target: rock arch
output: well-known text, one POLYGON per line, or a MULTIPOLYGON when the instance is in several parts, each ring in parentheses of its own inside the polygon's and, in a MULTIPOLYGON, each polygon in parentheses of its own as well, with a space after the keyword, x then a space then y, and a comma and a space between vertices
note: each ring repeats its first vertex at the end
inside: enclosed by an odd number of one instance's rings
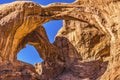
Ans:
POLYGON ((16 75, 18 80, 19 79, 30 79, 30 78, 34 80, 35 78, 39 79, 38 75, 39 76, 31 65, 18 61, 16 59, 17 52, 21 49, 28 43, 36 47, 41 56, 45 61, 43 64, 43 66, 45 74, 43 73, 40 77, 40 79, 58 79, 62 78, 63 80, 68 79, 81 79, 88 78, 86 79, 96 80, 99 76, 101 80, 105 80, 109 79, 113 80, 119 78, 120 74, 116 69, 119 70, 120 65, 115 65, 120 62, 119 57, 119 42, 120 37, 119 34, 119 27, 120 27, 119 23, 120 14, 119 16, 120 10, 119 1, 109 0, 104 1, 102 0, 98 0, 91 2, 93 0, 76 0, 74 3, 68 4, 61 3, 57 4, 52 4, 44 7, 32 2, 23 2, 25 1, 19 2, 19 1, 7 4, 1 5, 0 10, 0 79, 16 79, 16 75), (64 25, 62 29, 57 34, 55 42, 51 44, 48 39, 45 31, 43 27, 42 28, 42 24, 48 21, 53 19, 56 20, 60 19, 64 19, 64 25), (83 74, 79 74, 83 72, 83 71, 76 70, 76 68, 80 68, 80 70, 83 70, 88 71, 83 74), (109 63, 107 68, 106 59, 109 63), (85 69, 79 66, 85 66, 85 69), (96 64, 95 66, 93 65, 92 66, 89 64, 96 64), (101 76, 105 71, 105 73, 101 78, 101 76), (116 74, 115 75, 111 77, 112 74, 116 74), (97 68, 97 71, 93 70, 97 68), (92 73, 94 75, 91 75, 91 71, 92 73), (105 69, 107 69, 106 73, 105 69), (72 72, 73 74, 69 74, 72 72), (89 74, 85 73, 89 72, 89 74), (114 67, 110 67, 113 66, 114 64, 114 67))
MULTIPOLYGON (((50 20, 55 19, 63 19, 62 15, 60 13, 61 13, 58 9, 57 11, 59 12, 57 16, 56 15, 56 8, 52 7, 51 8, 55 9, 55 12, 50 12, 47 7, 43 8, 39 5, 35 3, 31 2, 26 2, 22 1, 22 2, 17 1, 12 3, 1 5, 0 12, 1 15, 0 33, 1 31, 0 38, 1 49, 0 62, 5 64, 0 66, 12 65, 11 66, 11 67, 4 70, 5 69, 1 69, 0 71, 3 72, 7 70, 8 72, 10 71, 14 71, 14 67, 16 72, 20 72, 17 70, 24 68, 24 66, 29 67, 30 67, 31 72, 30 74, 28 70, 28 74, 32 76, 32 71, 35 75, 36 72, 31 68, 33 67, 17 60, 16 57, 17 54, 27 43, 32 45, 36 47, 36 49, 42 54, 40 54, 42 58, 46 61, 45 64, 53 64, 49 62, 54 62, 52 63, 57 65, 58 68, 58 63, 55 62, 56 59, 59 52, 59 51, 55 46, 50 43, 48 39, 45 31, 43 27, 42 28, 42 24, 50 20), (52 57, 51 58, 51 59, 48 58, 52 57), (54 54, 56 55, 51 55, 54 54), (18 67, 20 68, 15 68, 18 67)), ((8 73, 8 74, 1 77, 2 78, 7 77, 5 76, 10 75, 12 76, 10 72, 10 74, 8 73)), ((68 17, 68 19, 74 19, 74 17, 68 17)), ((55 72, 58 70, 55 70, 54 73, 55 75, 55 72)), ((51 72, 54 68, 50 70, 51 72)), ((21 71, 23 74, 25 73, 21 71)), ((27 68, 23 69, 26 70, 27 68)), ((17 75, 17 74, 18 73, 14 74, 17 75)), ((48 70, 47 72, 49 72, 48 70)))

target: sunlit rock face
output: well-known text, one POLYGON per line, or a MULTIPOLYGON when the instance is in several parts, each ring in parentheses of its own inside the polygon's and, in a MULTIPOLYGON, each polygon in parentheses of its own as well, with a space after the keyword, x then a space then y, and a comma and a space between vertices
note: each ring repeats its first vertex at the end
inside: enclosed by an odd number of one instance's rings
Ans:
MULTIPOLYGON (((75 64, 76 65, 70 65, 73 67, 69 68, 70 70, 61 75, 60 76, 59 78, 63 80, 65 79, 71 80, 69 79, 76 80, 80 80, 78 79, 85 80, 83 79, 88 80, 119 80, 120 78, 120 67, 119 62, 120 60, 119 49, 120 44, 119 43, 120 35, 119 37, 120 30, 119 32, 120 27, 119 23, 120 15, 120 2, 118 1, 112 1, 112 2, 109 0, 95 0, 97 1, 89 0, 78 0, 72 4, 79 5, 81 5, 81 7, 77 7, 71 10, 71 12, 69 12, 69 15, 71 15, 79 19, 86 21, 86 22, 87 23, 73 20, 64 20, 64 25, 59 31, 56 38, 55 45, 58 46, 64 46, 59 43, 65 44, 67 43, 63 40, 58 40, 57 37, 63 37, 67 39, 73 46, 76 51, 77 51, 77 55, 76 59, 79 59, 75 64), (78 61, 79 61, 81 62, 79 63, 78 61), (81 59, 82 57, 82 60, 80 60, 81 59)), ((68 49, 65 51, 64 47, 59 47, 63 49, 63 53, 69 52, 70 55, 72 53, 70 52, 68 51, 72 49, 68 49)))
POLYGON ((93 80, 120 80, 120 63, 119 65, 120 57, 120 5, 120 1, 114 0, 77 0, 71 4, 61 3, 57 3, 42 7, 34 2, 23 2, 25 1, 19 2, 19 1, 7 4, 0 5, 0 80, 37 80, 93 80), (45 61, 40 64, 36 64, 34 68, 32 65, 17 60, 16 57, 17 53, 23 48, 24 48, 26 44, 30 44, 34 46, 38 50, 39 54, 45 61), (59 31, 56 36, 55 40, 53 44, 50 43, 46 34, 46 32, 42 24, 49 21, 55 19, 53 20, 64 19, 63 26, 59 31))

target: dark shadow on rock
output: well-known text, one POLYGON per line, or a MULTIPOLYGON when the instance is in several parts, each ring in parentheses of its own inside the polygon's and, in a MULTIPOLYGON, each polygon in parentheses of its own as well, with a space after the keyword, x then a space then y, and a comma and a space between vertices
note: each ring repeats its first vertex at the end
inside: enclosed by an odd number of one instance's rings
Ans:
POLYGON ((64 66, 63 66, 64 68, 61 74, 60 74, 53 80, 78 80, 82 79, 91 80, 96 80, 101 76, 103 75, 107 68, 108 62, 109 61, 103 62, 100 60, 91 61, 87 62, 83 62, 81 57, 78 53, 74 46, 72 44, 67 38, 63 37, 58 37, 58 35, 55 39, 55 42, 53 44, 59 49, 60 53, 57 58, 57 60, 64 62, 64 66))
POLYGON ((63 37, 58 37, 58 35, 55 39, 55 42, 52 44, 55 45, 59 50, 59 55, 57 59, 64 62, 66 69, 68 69, 70 67, 72 67, 70 66, 78 60, 82 60, 81 56, 80 56, 75 48, 72 44, 67 38, 63 37))
POLYGON ((36 72, 33 66, 29 64, 19 61, 15 62, 14 64, 10 62, 7 61, 5 62, 5 61, 1 63, 3 64, 0 64, 0 80, 34 80, 34 78, 37 78, 39 76, 36 72))
POLYGON ((99 60, 95 60, 97 61, 83 62, 78 62, 78 63, 73 65, 71 69, 71 70, 73 74, 73 75, 78 77, 78 75, 80 79, 96 80, 102 75, 103 75, 107 68, 108 62, 106 61, 107 62, 102 62, 99 60))

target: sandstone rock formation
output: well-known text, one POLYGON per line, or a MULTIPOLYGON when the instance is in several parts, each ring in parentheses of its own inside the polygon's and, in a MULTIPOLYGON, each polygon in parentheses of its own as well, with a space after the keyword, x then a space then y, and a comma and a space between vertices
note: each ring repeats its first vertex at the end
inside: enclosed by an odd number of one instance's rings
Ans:
POLYGON ((7 4, 0 5, 0 80, 57 80, 120 80, 120 63, 119 65, 120 57, 120 4, 120 0, 77 0, 71 4, 61 3, 57 3, 51 4, 47 6, 41 6, 33 2, 27 2, 23 1, 21 2, 19 1, 7 4), (42 65, 42 73, 38 74, 32 65, 19 61, 16 58, 17 53, 23 48, 24 48, 26 44, 31 44, 37 49, 44 61, 41 65, 42 65), (42 24, 51 20, 57 20, 59 19, 64 20, 63 27, 61 28, 56 36, 54 43, 52 45, 49 41, 44 28, 42 24))
POLYGON ((43 71, 42 72, 42 67, 41 63, 37 63, 34 65, 36 72, 40 75, 41 75, 43 71))

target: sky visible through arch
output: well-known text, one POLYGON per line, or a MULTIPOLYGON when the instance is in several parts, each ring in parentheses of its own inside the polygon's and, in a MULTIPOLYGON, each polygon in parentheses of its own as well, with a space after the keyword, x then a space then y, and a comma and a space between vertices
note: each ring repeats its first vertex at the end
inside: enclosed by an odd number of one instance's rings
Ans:
MULTIPOLYGON (((24 48, 18 53, 17 58, 19 60, 29 63, 33 65, 36 63, 44 61, 39 57, 39 55, 36 49, 32 46, 27 44, 26 47, 27 48, 24 48)), ((52 20, 54 21, 50 21, 44 24, 43 25, 46 30, 46 32, 51 43, 53 43, 55 35, 56 35, 58 31, 63 25, 62 24, 62 20, 52 20)), ((71 3, 75 1, 76 0, 25 0, 28 1, 33 1, 41 5, 47 5, 51 3, 60 2, 71 3)), ((24 0, 0 0, 0 6, 2 4, 9 3, 15 1, 26 1, 24 0)))

